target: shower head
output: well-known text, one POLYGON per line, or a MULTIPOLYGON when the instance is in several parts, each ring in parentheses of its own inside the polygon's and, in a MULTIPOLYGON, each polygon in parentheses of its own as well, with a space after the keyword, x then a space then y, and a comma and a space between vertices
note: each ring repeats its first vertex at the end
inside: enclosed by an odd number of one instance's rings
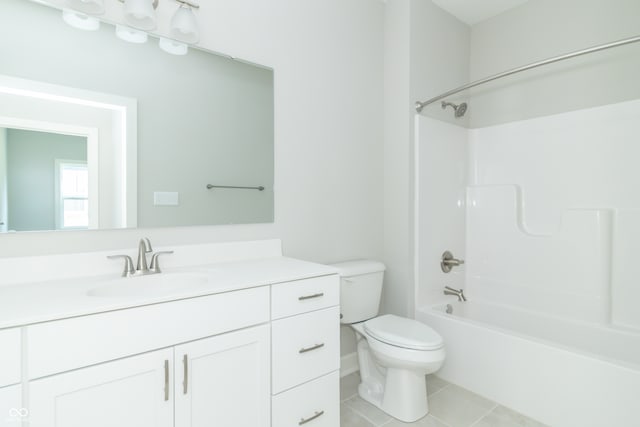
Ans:
POLYGON ((464 102, 460 104, 455 104, 448 102, 442 101, 441 105, 444 110, 447 106, 451 106, 454 110, 454 114, 456 118, 460 118, 463 117, 467 110, 468 106, 469 105, 465 102, 464 102))

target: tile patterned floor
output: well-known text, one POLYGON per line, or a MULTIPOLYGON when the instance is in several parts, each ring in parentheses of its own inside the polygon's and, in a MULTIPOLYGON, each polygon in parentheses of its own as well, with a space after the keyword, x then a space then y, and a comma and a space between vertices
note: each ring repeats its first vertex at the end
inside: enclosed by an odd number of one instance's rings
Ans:
POLYGON ((355 373, 342 378, 340 386, 341 412, 341 427, 494 427, 546 427, 546 426, 476 394, 431 375, 427 376, 427 384, 430 412, 427 416, 413 423, 404 423, 392 418, 377 408, 360 398, 357 393, 357 387, 360 381, 359 374, 355 373))

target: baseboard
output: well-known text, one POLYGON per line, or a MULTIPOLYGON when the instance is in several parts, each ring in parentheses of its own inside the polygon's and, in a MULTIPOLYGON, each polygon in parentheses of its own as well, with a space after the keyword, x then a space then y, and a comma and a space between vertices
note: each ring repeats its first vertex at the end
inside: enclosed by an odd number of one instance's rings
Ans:
POLYGON ((358 358, 356 352, 351 353, 341 357, 340 372, 340 377, 346 376, 359 370, 358 358))

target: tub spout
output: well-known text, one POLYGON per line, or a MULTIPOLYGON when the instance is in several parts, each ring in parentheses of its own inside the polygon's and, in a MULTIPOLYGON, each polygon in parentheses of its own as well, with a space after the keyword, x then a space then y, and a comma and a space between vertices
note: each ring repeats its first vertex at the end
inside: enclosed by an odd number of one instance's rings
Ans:
POLYGON ((464 296, 463 289, 461 289, 457 290, 448 286, 445 286, 444 290, 444 294, 447 295, 453 295, 458 297, 458 301, 466 301, 466 297, 464 296))

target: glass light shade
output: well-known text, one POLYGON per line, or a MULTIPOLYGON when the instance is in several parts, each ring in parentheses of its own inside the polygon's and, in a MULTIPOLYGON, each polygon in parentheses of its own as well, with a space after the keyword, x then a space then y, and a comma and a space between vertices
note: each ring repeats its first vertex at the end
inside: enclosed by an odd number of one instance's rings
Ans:
POLYGON ((75 28, 88 31, 97 31, 100 27, 100 22, 97 18, 89 16, 85 14, 69 10, 63 10, 62 15, 65 22, 69 25, 75 28))
POLYGON ((147 33, 124 26, 120 25, 116 25, 116 36, 121 39, 128 42, 141 44, 147 42, 148 37, 147 33))
POLYGON ((72 8, 83 13, 90 14, 100 14, 104 13, 104 0, 67 0, 67 4, 72 8))
POLYGON ((156 15, 152 0, 124 0, 124 17, 126 22, 131 26, 145 30, 153 30, 156 26, 156 15))
POLYGON ((164 51, 171 54, 176 55, 186 55, 188 52, 188 46, 183 43, 169 39, 164 38, 160 38, 159 43, 159 47, 164 51))
POLYGON ((191 8, 185 5, 181 5, 175 13, 171 21, 171 34, 175 39, 191 43, 196 43, 199 39, 199 29, 197 20, 191 8))

